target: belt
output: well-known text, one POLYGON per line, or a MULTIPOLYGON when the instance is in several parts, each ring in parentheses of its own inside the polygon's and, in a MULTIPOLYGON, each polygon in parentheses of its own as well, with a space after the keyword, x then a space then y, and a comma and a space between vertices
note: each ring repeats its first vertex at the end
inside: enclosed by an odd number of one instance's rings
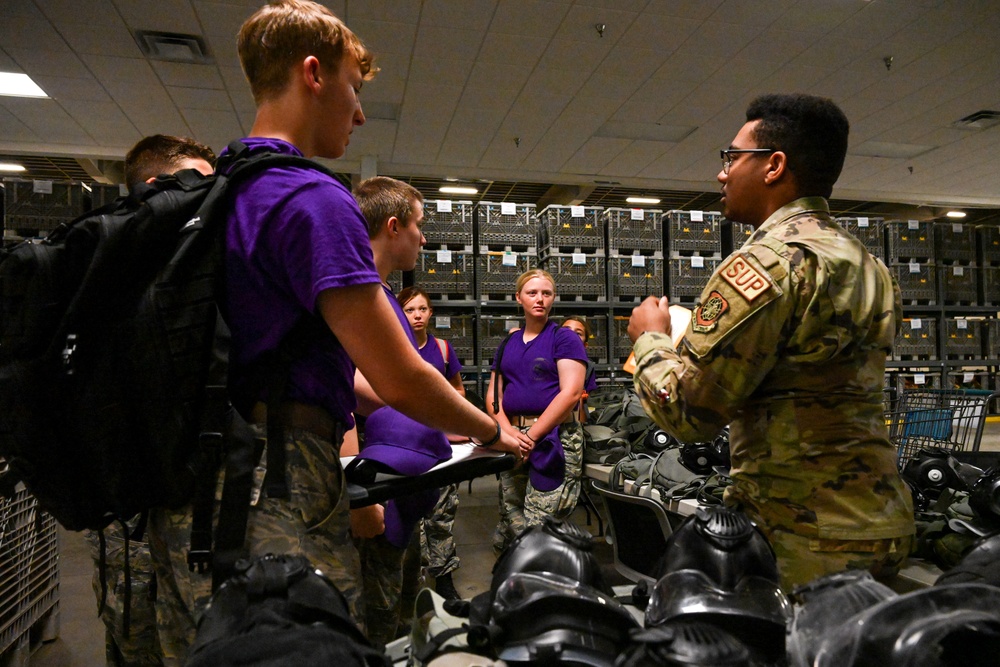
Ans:
MULTIPOLYGON (((519 428, 529 427, 535 424, 541 415, 513 415, 509 417, 509 419, 512 425, 519 428)), ((572 412, 564 419, 559 423, 569 423, 575 421, 575 414, 572 412)))
MULTIPOLYGON (((317 406, 293 402, 286 402, 281 404, 279 417, 282 424, 287 427, 303 429, 332 442, 336 442, 342 435, 345 429, 342 424, 337 421, 323 408, 317 406)), ((254 424, 267 424, 267 403, 259 402, 253 406, 251 417, 254 424)))

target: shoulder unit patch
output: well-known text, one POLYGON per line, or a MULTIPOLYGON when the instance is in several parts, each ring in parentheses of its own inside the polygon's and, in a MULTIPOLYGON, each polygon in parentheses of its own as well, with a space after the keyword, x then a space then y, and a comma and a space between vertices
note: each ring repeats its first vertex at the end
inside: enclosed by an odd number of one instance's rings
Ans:
POLYGON ((759 270, 743 254, 734 254, 720 270, 720 275, 736 292, 749 302, 751 302, 772 287, 770 279, 766 274, 759 270))
POLYGON ((729 304, 725 297, 717 291, 713 290, 705 301, 696 308, 691 325, 693 331, 699 333, 707 333, 713 330, 716 326, 720 317, 729 309, 729 304))

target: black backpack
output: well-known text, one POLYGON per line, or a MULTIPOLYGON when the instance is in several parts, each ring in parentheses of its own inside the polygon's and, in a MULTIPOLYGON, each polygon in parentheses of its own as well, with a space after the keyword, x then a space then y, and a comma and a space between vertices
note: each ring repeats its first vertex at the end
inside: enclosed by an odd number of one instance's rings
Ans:
MULTIPOLYGON (((229 400, 222 381, 210 381, 217 316, 216 297, 222 286, 222 254, 231 185, 261 170, 281 165, 305 166, 330 175, 321 165, 301 157, 266 153, 249 154, 243 143, 234 142, 220 162, 217 175, 205 177, 190 169, 141 187, 127 200, 119 200, 57 228, 41 242, 22 242, 0 254, 0 455, 8 467, 0 478, 0 491, 6 495, 20 480, 37 499, 40 506, 68 530, 99 529, 155 507, 178 508, 199 497, 204 501, 195 508, 195 530, 203 533, 197 546, 192 536, 191 567, 207 568, 211 560, 211 503, 222 455, 241 456, 246 500, 230 541, 241 548, 250 486, 252 437, 231 438, 229 400)), ((276 388, 283 362, 286 370, 290 335, 260 373, 276 388)), ((297 326, 296 331, 322 325, 311 322, 297 326)))
POLYGON ((350 616, 346 600, 336 586, 314 568, 304 556, 268 555, 239 563, 237 574, 222 584, 214 595, 200 621, 196 638, 189 652, 185 667, 275 667, 313 665, 345 667, 390 667, 389 659, 369 643, 350 616))

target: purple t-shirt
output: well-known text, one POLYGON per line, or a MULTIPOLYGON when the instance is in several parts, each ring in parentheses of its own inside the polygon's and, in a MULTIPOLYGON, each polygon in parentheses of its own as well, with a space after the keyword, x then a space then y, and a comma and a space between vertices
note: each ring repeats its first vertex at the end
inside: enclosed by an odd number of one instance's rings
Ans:
POLYGON ((415 335, 410 327, 408 319, 402 307, 398 302, 391 288, 382 283, 382 287, 397 317, 400 321, 402 327, 406 334, 408 339, 415 348, 417 348, 417 343, 415 335))
MULTIPOLYGON (((232 333, 230 360, 230 384, 238 391, 246 385, 250 365, 264 353, 275 349, 302 316, 317 315, 317 297, 323 290, 380 282, 369 243, 366 223, 351 193, 334 179, 304 167, 271 168, 246 180, 235 189, 234 210, 229 219, 226 235, 226 295, 224 307, 232 333)), ((326 408, 334 418, 351 427, 356 403, 353 387, 354 365, 336 337, 330 331, 291 366, 287 399, 326 408)), ((294 145, 277 139, 247 138, 242 140, 251 150, 302 155, 294 145)))
MULTIPOLYGON (((559 379, 556 361, 562 359, 574 359, 586 365, 588 358, 582 343, 577 334, 550 321, 539 335, 526 344, 523 339, 524 329, 515 332, 504 349, 500 369, 504 377, 503 394, 503 409, 507 415, 540 415, 559 392, 559 379)), ((491 368, 496 371, 496 357, 491 368)))
POLYGON ((464 369, 454 350, 451 345, 447 345, 448 355, 447 362, 443 357, 437 340, 433 335, 429 334, 426 342, 423 348, 418 348, 419 353, 422 358, 433 366, 449 380, 464 369))

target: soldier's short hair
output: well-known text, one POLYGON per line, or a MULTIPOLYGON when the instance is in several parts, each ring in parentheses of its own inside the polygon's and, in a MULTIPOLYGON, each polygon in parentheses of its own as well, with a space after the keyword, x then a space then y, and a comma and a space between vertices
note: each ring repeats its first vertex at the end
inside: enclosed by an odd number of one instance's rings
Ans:
POLYGON ((746 111, 747 122, 759 121, 752 134, 759 147, 780 150, 786 154, 788 167, 798 182, 800 196, 817 196, 830 197, 833 187, 842 170, 848 146, 849 122, 843 112, 831 99, 798 93, 794 94, 770 94, 761 96, 752 101, 746 111))
POLYGON ((423 195, 414 187, 404 182, 386 176, 376 176, 363 181, 354 189, 353 194, 367 222, 370 239, 374 239, 383 228, 385 222, 391 217, 397 217, 403 225, 408 224, 414 207, 414 202, 423 202, 423 195))
POLYGON ((310 55, 317 57, 322 64, 336 71, 347 54, 353 56, 360 66, 364 80, 370 80, 378 70, 374 65, 374 56, 356 35, 324 5, 306 0, 274 0, 259 9, 246 20, 239 31, 237 45, 240 61, 255 101, 258 105, 279 95, 288 84, 292 68, 310 55))
POLYGON ((214 166, 216 157, 211 148, 190 138, 159 134, 142 138, 129 150, 125 157, 124 175, 127 187, 131 190, 136 186, 162 174, 173 173, 184 159, 202 159, 214 166))

